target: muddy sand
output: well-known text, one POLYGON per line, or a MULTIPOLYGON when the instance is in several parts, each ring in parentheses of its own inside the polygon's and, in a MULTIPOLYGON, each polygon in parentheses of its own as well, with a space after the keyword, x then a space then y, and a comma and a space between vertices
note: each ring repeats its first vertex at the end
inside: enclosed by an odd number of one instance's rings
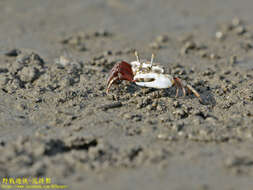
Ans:
POLYGON ((236 190, 253 188, 253 28, 253 2, 249 0, 240 1, 234 0, 215 0, 211 1, 189 0, 177 1, 153 0, 91 0, 87 1, 47 0, 34 1, 30 0, 2 0, 0 4, 0 104, 0 177, 52 177, 53 183, 69 185, 69 189, 173 189, 177 190, 216 189, 236 190), (150 59, 152 53, 156 54, 155 61, 160 63, 170 75, 179 77, 191 85, 202 95, 203 103, 192 95, 175 98, 175 88, 161 90, 144 88, 125 82, 113 86, 110 95, 105 95, 107 74, 118 60, 135 61, 134 50, 138 50, 141 58, 150 59))

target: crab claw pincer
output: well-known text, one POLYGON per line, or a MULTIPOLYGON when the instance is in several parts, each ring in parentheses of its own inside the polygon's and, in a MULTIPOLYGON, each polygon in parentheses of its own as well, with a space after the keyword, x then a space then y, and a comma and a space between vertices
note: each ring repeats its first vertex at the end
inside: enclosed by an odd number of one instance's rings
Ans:
POLYGON ((109 74, 109 76, 107 80, 107 87, 106 92, 109 93, 109 88, 110 90, 111 85, 118 81, 122 80, 126 80, 132 82, 134 82, 134 75, 130 64, 124 61, 122 61, 120 62, 115 64, 113 68, 111 70, 109 74))

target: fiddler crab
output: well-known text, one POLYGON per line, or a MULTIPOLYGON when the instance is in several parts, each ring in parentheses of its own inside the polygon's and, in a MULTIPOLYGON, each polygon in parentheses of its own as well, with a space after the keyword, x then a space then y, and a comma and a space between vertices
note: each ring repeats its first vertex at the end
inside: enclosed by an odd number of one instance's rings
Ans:
POLYGON ((109 74, 107 81, 107 86, 106 93, 108 94, 112 84, 122 80, 126 80, 134 83, 139 86, 141 86, 159 89, 169 88, 175 85, 176 89, 176 97, 178 97, 179 89, 183 90, 182 91, 184 96, 186 95, 186 88, 189 94, 191 92, 203 103, 202 99, 197 91, 191 86, 187 84, 183 84, 183 83, 178 77, 174 77, 168 74, 164 74, 164 69, 161 67, 153 63, 154 57, 153 53, 150 61, 144 60, 139 60, 139 56, 137 51, 135 51, 135 55, 137 60, 129 63, 122 61, 114 65, 109 74))

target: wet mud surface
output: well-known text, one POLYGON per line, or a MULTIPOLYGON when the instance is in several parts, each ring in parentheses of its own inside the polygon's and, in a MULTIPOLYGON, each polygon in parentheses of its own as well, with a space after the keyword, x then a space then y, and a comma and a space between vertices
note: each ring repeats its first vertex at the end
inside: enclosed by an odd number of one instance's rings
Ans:
POLYGON ((253 183, 253 23, 249 18, 253 16, 248 7, 253 5, 251 1, 238 2, 232 0, 229 10, 226 1, 208 1, 204 3, 195 0, 179 2, 175 1, 131 1, 110 0, 106 1, 76 1, 72 3, 68 1, 42 1, 38 4, 33 1, 0 1, 0 12, 2 25, 0 32, 0 176, 51 176, 54 182, 68 185, 72 189, 128 189, 132 188, 159 189, 167 188, 176 189, 252 189, 253 183), (203 103, 191 94, 175 98, 175 88, 160 90, 140 87, 124 81, 117 85, 113 85, 109 95, 105 93, 108 73, 118 60, 135 61, 134 50, 138 50, 141 58, 150 59, 152 53, 156 54, 155 61, 165 68, 166 72, 185 81, 196 89, 201 95, 203 103))

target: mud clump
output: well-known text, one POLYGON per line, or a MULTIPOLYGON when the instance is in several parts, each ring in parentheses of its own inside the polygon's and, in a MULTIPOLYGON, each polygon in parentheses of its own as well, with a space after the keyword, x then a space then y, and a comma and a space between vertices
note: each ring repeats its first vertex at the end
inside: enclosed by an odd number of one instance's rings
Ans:
POLYGON ((165 159, 157 155, 157 157, 153 154, 146 152, 140 147, 132 147, 125 150, 121 150, 96 138, 91 138, 93 137, 86 138, 79 136, 73 136, 68 138, 58 139, 45 139, 39 138, 21 137, 13 142, 0 147, 2 154, 0 161, 2 163, 6 163, 2 168, 5 172, 7 176, 14 176, 19 177, 24 175, 35 176, 40 176, 49 175, 55 173, 55 167, 51 167, 52 163, 57 165, 56 169, 62 168, 63 170, 68 169, 61 174, 58 170, 57 175, 63 176, 67 176, 76 171, 91 170, 103 170, 109 167, 135 167, 146 162, 156 162, 155 160, 165 159))
POLYGON ((37 79, 39 78, 39 70, 35 67, 24 67, 23 69, 19 71, 17 75, 20 79, 22 82, 27 83, 31 83, 37 79))
POLYGON ((36 80, 45 72, 45 67, 44 69, 45 64, 43 59, 37 54, 33 52, 24 50, 20 50, 18 56, 17 56, 15 61, 9 62, 7 64, 8 69, 5 69, 1 72, 5 75, 1 75, 2 81, 2 85, 7 92, 14 93, 18 90, 22 88, 29 88, 33 83, 36 80))
POLYGON ((94 40, 100 38, 108 38, 112 36, 112 33, 109 32, 105 30, 100 30, 102 31, 97 31, 89 33, 84 32, 80 32, 74 35, 73 35, 66 37, 62 37, 64 38, 60 40, 61 43, 75 49, 75 50, 80 51, 85 51, 89 50, 89 47, 87 47, 87 44, 89 44, 89 41, 94 40))

